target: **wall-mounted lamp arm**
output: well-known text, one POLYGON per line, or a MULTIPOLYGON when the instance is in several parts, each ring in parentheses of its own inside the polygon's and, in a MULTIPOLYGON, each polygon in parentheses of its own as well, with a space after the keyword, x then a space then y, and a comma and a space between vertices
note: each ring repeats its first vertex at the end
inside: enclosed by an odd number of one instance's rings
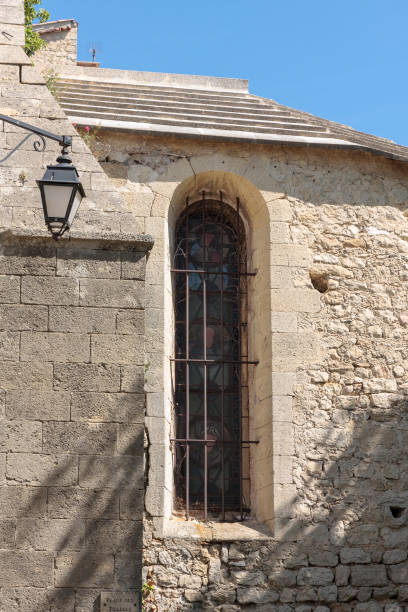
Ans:
POLYGON ((0 114, 0 120, 2 120, 13 125, 14 125, 38 135, 42 138, 47 138, 55 141, 59 143, 63 148, 63 153, 67 153, 66 149, 72 146, 72 136, 61 136, 40 128, 13 118, 6 115, 0 114))

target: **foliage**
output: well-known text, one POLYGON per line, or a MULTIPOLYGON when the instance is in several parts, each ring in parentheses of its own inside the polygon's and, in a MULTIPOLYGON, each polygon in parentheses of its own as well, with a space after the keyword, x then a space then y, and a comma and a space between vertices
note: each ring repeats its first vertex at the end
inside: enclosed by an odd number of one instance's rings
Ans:
MULTIPOLYGON (((154 590, 154 584, 152 579, 148 577, 147 581, 143 583, 142 588, 142 609, 145 610, 145 606, 147 602, 147 601, 154 590)), ((156 607, 153 603, 151 608, 155 609, 156 607)))
POLYGON ((90 148, 92 144, 96 139, 97 135, 102 126, 99 125, 94 127, 84 126, 86 127, 79 126, 75 123, 71 124, 74 126, 79 134, 87 145, 90 148))
POLYGON ((47 87, 50 91, 53 96, 57 98, 57 85, 58 75, 55 71, 56 70, 52 69, 52 68, 42 73, 42 75, 45 81, 45 83, 47 87))
POLYGON ((32 25, 33 21, 37 20, 41 23, 47 22, 51 14, 45 9, 40 7, 42 0, 24 0, 25 22, 25 51, 28 56, 32 55, 37 51, 46 45, 46 41, 42 40, 38 33, 33 31, 32 25))

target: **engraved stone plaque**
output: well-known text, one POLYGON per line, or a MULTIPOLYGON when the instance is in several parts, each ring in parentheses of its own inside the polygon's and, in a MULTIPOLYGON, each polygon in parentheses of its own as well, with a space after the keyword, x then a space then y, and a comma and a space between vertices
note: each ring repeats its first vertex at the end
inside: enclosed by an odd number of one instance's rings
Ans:
POLYGON ((100 600, 100 612, 140 612, 139 603, 139 593, 134 591, 129 591, 127 592, 102 592, 100 600))

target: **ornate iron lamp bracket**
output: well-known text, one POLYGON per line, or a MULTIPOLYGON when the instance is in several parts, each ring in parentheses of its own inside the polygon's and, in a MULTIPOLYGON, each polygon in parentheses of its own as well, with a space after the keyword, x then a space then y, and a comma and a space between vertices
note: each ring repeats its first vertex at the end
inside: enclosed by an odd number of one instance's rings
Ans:
POLYGON ((4 158, 0 159, 0 163, 4 162, 12 156, 28 139, 34 135, 39 136, 39 139, 34 140, 33 145, 34 151, 41 152, 46 149, 46 138, 56 141, 61 145, 63 155, 68 153, 68 148, 72 146, 72 136, 61 136, 13 118, 6 115, 0 114, 0 120, 4 121, 28 131, 31 133, 24 137, 4 158))

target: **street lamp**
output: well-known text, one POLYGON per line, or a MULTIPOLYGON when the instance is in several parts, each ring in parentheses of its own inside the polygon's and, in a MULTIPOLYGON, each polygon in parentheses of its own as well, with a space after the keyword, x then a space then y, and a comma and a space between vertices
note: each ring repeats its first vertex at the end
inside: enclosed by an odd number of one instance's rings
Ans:
POLYGON ((41 196, 45 222, 54 239, 58 240, 71 226, 85 192, 81 183, 76 169, 68 155, 68 148, 72 146, 72 138, 68 136, 60 136, 4 115, 0 114, 0 119, 9 123, 15 125, 31 132, 1 161, 5 161, 33 134, 37 134, 42 141, 34 141, 34 149, 41 152, 46 148, 45 137, 57 141, 62 147, 61 155, 57 159, 57 164, 48 166, 42 179, 37 181, 41 196))

